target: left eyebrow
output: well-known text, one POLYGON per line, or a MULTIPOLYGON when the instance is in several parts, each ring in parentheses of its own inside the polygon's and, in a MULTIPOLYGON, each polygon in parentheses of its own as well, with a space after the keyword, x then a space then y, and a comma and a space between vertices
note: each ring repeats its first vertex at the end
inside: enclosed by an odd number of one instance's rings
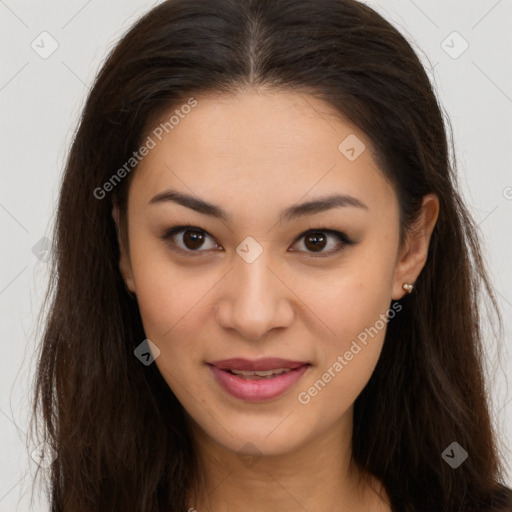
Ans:
POLYGON ((338 194, 320 198, 290 207, 283 211, 280 217, 280 222, 285 221, 290 221, 302 216, 308 216, 335 208, 348 207, 361 208, 359 209, 369 210, 369 208, 364 202, 357 198, 346 194, 338 194))
MULTIPOLYGON (((279 218, 279 222, 289 222, 302 216, 309 216, 335 208, 348 207, 352 207, 369 210, 369 207, 362 201, 356 197, 344 194, 337 194, 319 198, 289 207, 282 211, 279 218)), ((207 215, 227 221, 231 219, 232 216, 219 206, 200 199, 177 191, 170 189, 156 195, 149 201, 148 205, 153 204, 164 203, 169 201, 174 202, 198 212, 207 215)))

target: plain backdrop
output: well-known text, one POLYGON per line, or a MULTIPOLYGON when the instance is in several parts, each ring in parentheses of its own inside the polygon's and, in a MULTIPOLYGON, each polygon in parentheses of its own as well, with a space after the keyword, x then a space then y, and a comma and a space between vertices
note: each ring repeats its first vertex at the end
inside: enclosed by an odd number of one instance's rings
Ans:
MULTIPOLYGON (((46 249, 56 205, 59 181, 69 146, 90 85, 107 53, 134 21, 158 2, 127 0, 70 0, 64 1, 0 0, 0 48, 1 168, 0 211, 1 249, 0 298, 1 309, 0 484, 0 511, 46 511, 48 507, 39 488, 32 494, 35 463, 30 454, 34 448, 27 437, 33 383, 35 351, 40 340, 35 325, 46 284, 46 249)), ((485 364, 491 366, 489 385, 493 417, 498 428, 505 460, 511 460, 512 436, 512 392, 507 388, 512 362, 509 348, 512 336, 512 154, 512 59, 507 55, 512 47, 512 0, 454 0, 443 2, 420 0, 379 1, 368 2, 397 27, 414 46, 428 70, 453 126, 460 189, 480 229, 486 259, 504 318, 504 333, 499 354, 489 329, 485 364)), ((507 483, 512 484, 510 473, 507 483)))

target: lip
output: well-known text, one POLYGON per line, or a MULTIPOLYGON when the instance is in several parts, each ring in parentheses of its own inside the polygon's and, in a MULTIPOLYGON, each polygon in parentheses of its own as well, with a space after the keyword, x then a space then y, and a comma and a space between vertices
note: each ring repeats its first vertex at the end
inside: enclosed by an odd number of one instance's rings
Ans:
POLYGON ((271 357, 269 358, 263 358, 255 360, 250 360, 242 358, 234 358, 210 362, 209 364, 223 370, 229 369, 233 369, 245 371, 252 371, 259 370, 263 371, 268 370, 273 370, 282 368, 286 369, 287 368, 294 369, 309 363, 302 361, 294 361, 271 357))
POLYGON ((221 388, 235 398, 249 402, 261 402, 276 399, 288 391, 299 381, 310 366, 310 363, 293 361, 276 358, 268 358, 252 361, 239 358, 211 362, 207 364, 221 388), (263 379, 248 379, 229 373, 227 369, 233 369, 247 371, 280 369, 288 368, 292 370, 274 377, 263 379))

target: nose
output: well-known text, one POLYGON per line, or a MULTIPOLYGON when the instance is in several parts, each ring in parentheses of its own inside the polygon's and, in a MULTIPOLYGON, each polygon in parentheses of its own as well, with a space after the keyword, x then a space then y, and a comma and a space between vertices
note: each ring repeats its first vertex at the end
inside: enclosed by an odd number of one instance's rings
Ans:
POLYGON ((253 341, 261 339, 265 334, 273 329, 282 328, 290 326, 294 318, 293 293, 278 273, 271 267, 264 251, 255 262, 248 263, 238 256, 235 260, 234 267, 223 281, 221 295, 216 306, 217 321, 222 328, 234 330, 238 332, 240 336, 253 341))

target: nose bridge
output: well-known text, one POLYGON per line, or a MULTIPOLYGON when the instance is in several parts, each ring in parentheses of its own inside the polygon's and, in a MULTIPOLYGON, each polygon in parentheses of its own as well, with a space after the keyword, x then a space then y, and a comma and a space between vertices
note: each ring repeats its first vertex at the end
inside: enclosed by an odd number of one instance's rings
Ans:
MULTIPOLYGON (((226 287, 222 295, 219 311, 219 321, 224 328, 232 328, 238 331, 246 338, 257 339, 263 336, 267 331, 277 327, 284 327, 289 324, 293 316, 292 306, 287 297, 287 289, 268 267, 272 268, 270 252, 263 249, 255 259, 245 258, 243 253, 235 256, 234 267, 226 283, 226 287)), ((244 248, 244 244, 240 244, 239 250, 244 248)))
POLYGON ((235 264, 234 274, 234 279, 239 283, 240 289, 238 292, 238 303, 243 304, 244 297, 248 302, 258 301, 265 298, 264 295, 269 295, 273 292, 271 289, 275 283, 271 283, 272 274, 269 269, 270 264, 268 256, 269 252, 265 251, 254 262, 248 262, 242 259, 235 264))

